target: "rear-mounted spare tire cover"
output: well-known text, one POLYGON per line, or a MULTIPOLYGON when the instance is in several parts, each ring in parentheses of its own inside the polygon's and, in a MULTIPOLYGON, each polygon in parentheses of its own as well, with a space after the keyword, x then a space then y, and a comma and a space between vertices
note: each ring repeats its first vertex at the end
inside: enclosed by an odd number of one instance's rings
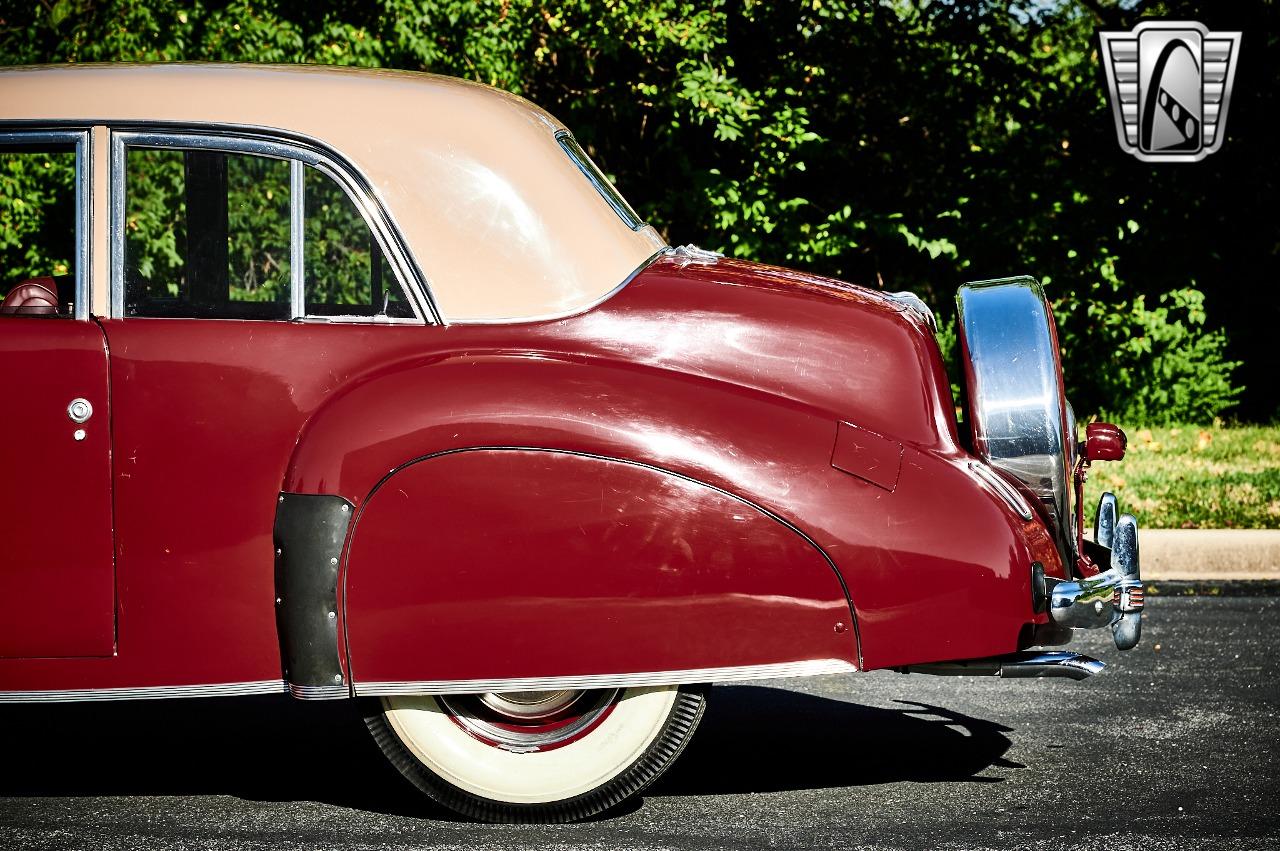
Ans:
POLYGON ((1071 493, 1071 470, 1075 455, 1074 418, 1064 397, 1056 331, 1052 314, 1039 283, 1028 276, 967 283, 957 291, 959 339, 967 393, 967 417, 971 427, 974 453, 1022 484, 1047 507, 1056 525, 1055 534, 1065 555, 1074 552, 1074 517, 1071 493))

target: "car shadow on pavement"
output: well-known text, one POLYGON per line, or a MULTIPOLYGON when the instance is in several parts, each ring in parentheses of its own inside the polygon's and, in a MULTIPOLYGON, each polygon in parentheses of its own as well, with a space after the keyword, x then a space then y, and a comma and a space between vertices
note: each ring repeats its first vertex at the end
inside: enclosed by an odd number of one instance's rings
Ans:
MULTIPOLYGON (((255 801, 313 801, 399 816, 449 818, 422 798, 384 759, 361 721, 359 705, 347 701, 304 704, 283 696, 241 698, 0 706, 0 729, 7 730, 0 797, 169 796, 228 795, 255 801)), ((705 795, 842 787, 898 781, 995 781, 976 776, 991 765, 1018 766, 1001 759, 1010 745, 1006 727, 923 704, 901 702, 898 708, 884 709, 766 686, 720 686, 713 689, 705 717, 686 753, 650 793, 656 795, 705 795)))
POLYGON ((978 776, 989 767, 1020 768, 1025 766, 1003 759, 1011 744, 1008 727, 923 703, 895 700, 896 708, 878 708, 790 690, 758 686, 713 687, 701 727, 676 766, 649 793, 656 795, 705 795, 848 787, 901 781, 924 782, 1001 782, 1001 778, 978 776))

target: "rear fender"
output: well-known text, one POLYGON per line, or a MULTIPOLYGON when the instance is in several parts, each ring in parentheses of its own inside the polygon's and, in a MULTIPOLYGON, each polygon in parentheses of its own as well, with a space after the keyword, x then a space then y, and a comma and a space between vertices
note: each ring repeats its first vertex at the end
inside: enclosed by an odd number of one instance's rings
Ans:
POLYGON ((348 659, 357 695, 650 685, 856 670, 857 647, 850 603, 834 565, 811 540, 780 518, 721 489, 649 465, 588 454, 520 448, 481 448, 442 452, 408 464, 378 485, 357 517, 342 578, 348 659))

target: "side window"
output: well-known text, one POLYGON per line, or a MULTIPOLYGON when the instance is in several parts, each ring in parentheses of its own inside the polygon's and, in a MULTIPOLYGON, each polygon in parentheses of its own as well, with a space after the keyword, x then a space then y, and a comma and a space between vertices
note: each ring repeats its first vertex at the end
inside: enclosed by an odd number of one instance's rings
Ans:
POLYGON ((294 318, 292 288, 300 287, 306 316, 415 318, 414 314, 378 244, 357 207, 329 174, 292 160, 245 153, 130 146, 125 147, 124 272, 125 316, 279 320, 294 318))
POLYGON ((290 167, 288 161, 244 154, 209 151, 131 148, 127 149, 125 176, 125 315, 130 316, 288 320, 290 316, 290 167))
POLYGON ((79 255, 77 188, 77 151, 75 141, 26 141, 18 134, 0 142, 0 315, 71 317, 74 313, 79 255))
POLYGON ((329 176, 307 165, 304 169, 304 204, 305 311, 311 316, 367 316, 384 315, 394 318, 413 318, 413 310, 406 301, 377 242, 350 198, 329 176))

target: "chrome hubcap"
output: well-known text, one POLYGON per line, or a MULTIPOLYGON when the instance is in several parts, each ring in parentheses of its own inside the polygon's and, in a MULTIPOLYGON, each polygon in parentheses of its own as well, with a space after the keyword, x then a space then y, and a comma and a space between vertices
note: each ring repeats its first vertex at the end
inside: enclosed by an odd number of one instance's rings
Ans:
POLYGON ((475 738, 492 746, 515 752, 529 752, 549 749, 566 744, 588 732, 604 718, 612 708, 618 695, 616 690, 555 690, 508 692, 493 692, 475 695, 439 696, 439 703, 452 720, 475 738))
POLYGON ((584 693, 578 690, 493 692, 480 695, 480 701, 487 707, 497 713, 515 719, 539 720, 544 719, 561 711, 579 698, 584 693))

